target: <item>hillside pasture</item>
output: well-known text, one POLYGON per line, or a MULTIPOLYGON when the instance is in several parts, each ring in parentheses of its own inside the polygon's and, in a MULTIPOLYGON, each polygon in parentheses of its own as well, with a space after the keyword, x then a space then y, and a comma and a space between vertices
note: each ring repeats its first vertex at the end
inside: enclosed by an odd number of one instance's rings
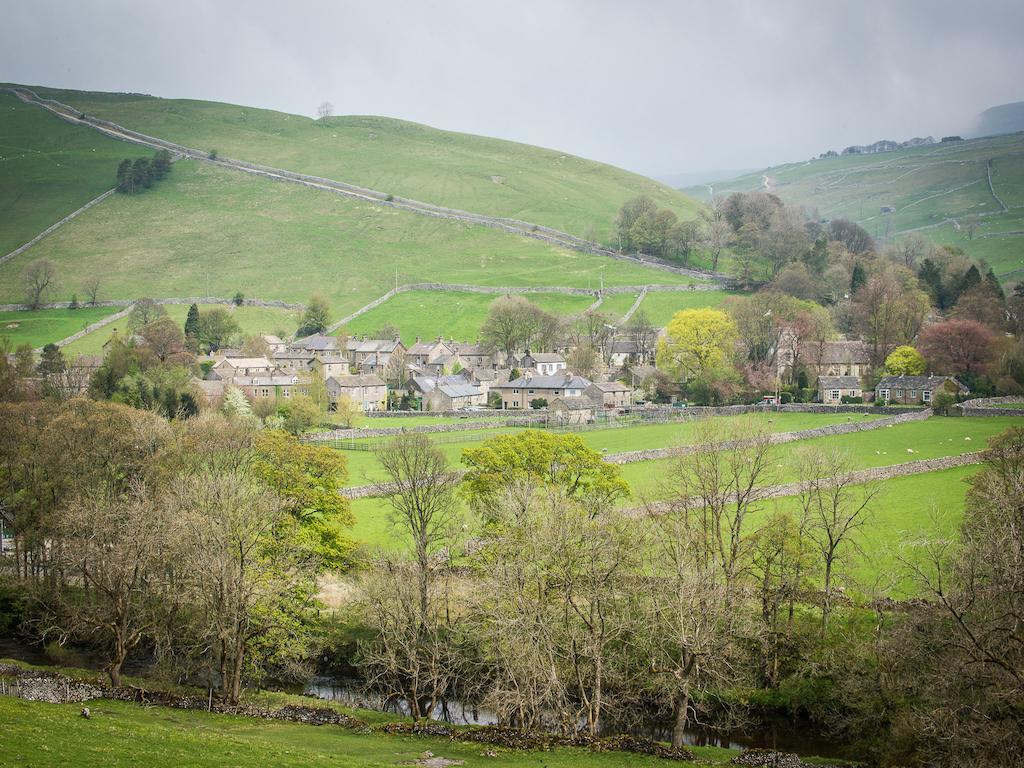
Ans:
POLYGON ((102 135, 89 129, 60 121, 37 107, 25 104, 12 95, 0 93, 0 257, 26 243, 47 228, 115 185, 117 165, 124 158, 152 154, 147 151, 102 135))
POLYGON ((95 93, 37 88, 38 94, 64 102, 84 112, 159 138, 203 150, 216 149, 220 155, 346 182, 447 207, 532 222, 612 244, 615 216, 624 201, 643 193, 686 220, 695 218, 700 207, 693 199, 659 182, 618 168, 551 149, 444 130, 391 118, 372 116, 339 116, 320 122, 308 117, 223 103, 161 98, 134 94, 95 93))
POLYGON ((56 264, 63 289, 69 294, 96 273, 104 280, 103 299, 132 299, 142 296, 232 296, 237 290, 254 297, 304 303, 314 290, 327 294, 336 318, 357 310, 394 286, 396 268, 400 283, 438 282, 508 286, 593 286, 602 267, 606 285, 659 283, 690 284, 692 278, 584 253, 559 249, 539 241, 481 227, 425 217, 191 161, 181 161, 167 180, 138 196, 114 196, 80 216, 24 254, 0 266, 0 302, 20 300, 19 275, 30 260, 46 257, 56 264))

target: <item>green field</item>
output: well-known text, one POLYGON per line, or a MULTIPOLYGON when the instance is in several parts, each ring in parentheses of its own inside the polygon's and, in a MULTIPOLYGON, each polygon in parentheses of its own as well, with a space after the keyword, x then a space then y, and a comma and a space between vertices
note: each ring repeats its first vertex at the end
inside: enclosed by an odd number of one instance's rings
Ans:
POLYGON ((221 155, 347 182, 384 192, 463 210, 524 220, 581 235, 591 234, 610 244, 615 215, 624 201, 643 193, 687 220, 697 215, 699 203, 656 181, 617 168, 549 149, 448 131, 385 117, 363 116, 332 117, 325 125, 306 117, 222 103, 37 88, 37 92, 73 106, 85 112, 160 138, 204 150, 216 149, 221 155))
MULTIPOLYGON (((916 229, 939 244, 950 244, 963 248, 967 253, 992 265, 999 276, 1014 281, 1024 276, 1024 213, 1024 135, 1018 134, 913 148, 871 155, 852 155, 787 164, 711 185, 716 198, 735 192, 763 190, 765 176, 771 191, 787 203, 815 208, 822 219, 845 217, 861 223, 876 239, 885 240, 916 229), (968 214, 979 214, 981 225, 972 238, 962 223, 968 214), (992 188, 1010 210, 1004 211, 990 190, 987 175, 988 160, 992 162, 992 188), (883 205, 896 209, 891 214, 880 213, 883 205)), ((701 200, 709 199, 708 187, 700 186, 684 190, 701 200)))
POLYGON ((34 348, 41 347, 48 343, 57 342, 82 330, 87 326, 119 311, 117 307, 83 307, 78 309, 43 309, 32 311, 16 311, 0 312, 0 337, 6 337, 14 348, 27 342, 34 348))
POLYGON ((21 102, 13 96, 0 93, 0 255, 4 255, 27 242, 54 223, 114 186, 117 164, 126 156, 136 157, 147 152, 95 132, 70 125, 49 115, 39 108, 21 102))
POLYGON ((334 316, 343 316, 380 296, 394 286, 396 269, 401 283, 430 282, 531 286, 564 285, 587 288, 603 268, 605 284, 690 283, 690 278, 584 253, 558 249, 537 241, 485 228, 416 215, 190 161, 177 163, 168 179, 142 195, 114 197, 82 215, 26 253, 0 266, 0 301, 20 300, 19 276, 26 263, 44 256, 55 263, 65 293, 80 292, 86 278, 98 273, 105 283, 100 298, 134 299, 143 296, 231 296, 239 289, 249 297, 304 302, 313 290, 322 290, 331 300, 334 316))
MULTIPOLYGON (((287 336, 295 332, 299 321, 299 312, 283 309, 248 306, 200 305, 200 311, 215 306, 219 306, 228 310, 238 323, 242 334, 273 334, 278 335, 283 331, 287 336)), ((123 321, 111 323, 67 345, 64 349, 66 355, 75 355, 79 354, 94 355, 102 354, 103 345, 110 339, 114 332, 124 333, 127 322, 127 317, 123 321)), ((189 306, 184 304, 164 305, 168 315, 183 326, 189 306)))
MULTIPOLYGON (((0 696, 0 753, 3 764, 22 768, 144 766, 152 768, 247 766, 358 768, 412 763, 426 751, 470 764, 510 768, 577 766, 588 768, 616 768, 624 766, 664 766, 664 760, 627 753, 596 753, 571 747, 542 752, 497 750, 497 757, 481 759, 484 745, 454 742, 444 739, 368 734, 331 726, 315 726, 185 710, 143 706, 110 700, 89 701, 91 720, 80 717, 80 704, 47 704, 0 696)), ((702 761, 723 763, 737 753, 722 749, 694 748, 702 761)))
MULTIPOLYGON (((389 323, 398 328, 406 345, 413 343, 416 338, 433 339, 439 336, 457 341, 475 341, 492 302, 500 297, 493 295, 461 292, 409 291, 395 296, 383 304, 358 317, 344 326, 348 333, 354 335, 371 335, 377 329, 389 323)), ((528 293, 525 298, 544 309, 565 316, 581 313, 594 302, 594 297, 567 295, 552 293, 528 293)))
POLYGON ((668 324, 674 314, 680 310, 712 307, 716 307, 729 296, 734 295, 724 291, 708 291, 704 290, 689 292, 668 291, 658 292, 649 292, 641 304, 639 309, 646 314, 649 322, 656 326, 663 327, 668 324))

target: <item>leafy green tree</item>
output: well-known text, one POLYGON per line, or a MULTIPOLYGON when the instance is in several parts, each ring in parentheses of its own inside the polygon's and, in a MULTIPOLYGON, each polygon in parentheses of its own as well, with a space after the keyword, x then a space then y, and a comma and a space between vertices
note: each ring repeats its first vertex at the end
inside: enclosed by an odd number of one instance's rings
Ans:
POLYGON ((299 523, 299 544, 315 555, 322 567, 335 569, 351 566, 355 544, 346 532, 354 523, 349 501, 339 493, 347 477, 347 461, 341 453, 328 448, 299 442, 294 436, 278 431, 263 431, 256 434, 254 445, 256 456, 252 469, 255 477, 284 500, 284 507, 299 523))
POLYGON ((322 411, 311 398, 305 396, 297 395, 290 398, 288 402, 278 408, 278 412, 283 418, 282 428, 289 433, 297 436, 320 423, 322 416, 322 411))
POLYGON ((240 290, 232 297, 232 303, 236 306, 240 306, 244 303, 245 299, 244 295, 240 290))
POLYGON ((321 293, 317 292, 312 295, 307 303, 297 335, 301 337, 325 332, 329 324, 330 308, 326 297, 321 293))
POLYGON ((867 278, 865 270, 862 264, 859 261, 854 264, 851 275, 850 288, 850 292, 851 296, 857 293, 857 292, 866 282, 867 278))
POLYGON ((200 312, 198 324, 198 339, 201 346, 213 352, 226 344, 240 329, 238 323, 229 311, 222 307, 214 307, 200 312))
POLYGON ((622 477, 618 466, 605 462, 600 453, 592 449, 577 435, 559 435, 533 429, 490 438, 477 448, 464 450, 462 460, 470 468, 464 479, 464 486, 473 504, 485 517, 489 517, 501 497, 522 481, 538 482, 562 488, 569 497, 585 501, 595 514, 630 495, 628 483, 622 477))
POLYGON ((886 372, 892 375, 921 375, 925 372, 926 364, 923 356, 913 346, 903 345, 895 348, 885 360, 885 366, 886 372))
POLYGON ((665 336, 659 341, 656 356, 658 368, 683 381, 690 379, 706 379, 729 370, 737 338, 736 323, 724 312, 713 309, 694 309, 677 312, 666 327, 665 336))

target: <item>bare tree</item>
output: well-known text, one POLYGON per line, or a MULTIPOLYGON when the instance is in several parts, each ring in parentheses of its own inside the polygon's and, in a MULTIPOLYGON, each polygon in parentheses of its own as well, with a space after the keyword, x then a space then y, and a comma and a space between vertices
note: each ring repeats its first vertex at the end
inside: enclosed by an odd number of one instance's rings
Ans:
POLYGON ((29 263, 23 271, 22 276, 25 293, 26 302, 31 309, 37 309, 43 302, 57 287, 57 275, 56 266, 46 258, 42 258, 29 263))
POLYGON ((102 286, 102 278, 98 275, 93 275, 88 277, 83 285, 83 289, 88 299, 90 305, 95 306, 98 302, 99 293, 102 286))
POLYGON ((102 650, 106 660, 105 668, 113 686, 121 686, 121 669, 128 655, 159 624, 159 612, 169 586, 164 577, 173 558, 175 520, 143 484, 133 483, 127 495, 119 499, 96 495, 75 501, 61 511, 55 533, 62 545, 50 547, 57 559, 53 566, 64 570, 70 581, 64 589, 53 591, 47 588, 44 600, 52 609, 52 621, 43 633, 77 638, 102 650))
POLYGON ((324 101, 317 107, 317 118, 319 122, 324 123, 331 117, 334 115, 334 107, 332 103, 328 101, 324 101))
POLYGON ((835 569, 845 550, 856 546, 856 533, 867 523, 872 503, 880 491, 880 485, 876 483, 855 482, 852 476, 853 463, 848 453, 834 446, 821 447, 805 447, 798 451, 796 457, 797 472, 801 485, 798 497, 803 516, 809 521, 808 536, 820 555, 823 573, 822 627, 826 627, 833 604, 835 569))
POLYGON ((713 272, 717 270, 721 253, 729 244, 733 235, 732 229, 727 219, 717 208, 710 211, 702 212, 701 242, 711 255, 712 261, 711 267, 713 272))
POLYGON ((425 434, 407 433, 396 437, 382 444, 376 451, 376 455, 388 479, 387 499, 392 509, 392 518, 396 527, 411 540, 415 557, 421 614, 426 617, 428 608, 430 579, 433 572, 433 559, 457 518, 454 493, 460 477, 449 468, 447 457, 425 434))

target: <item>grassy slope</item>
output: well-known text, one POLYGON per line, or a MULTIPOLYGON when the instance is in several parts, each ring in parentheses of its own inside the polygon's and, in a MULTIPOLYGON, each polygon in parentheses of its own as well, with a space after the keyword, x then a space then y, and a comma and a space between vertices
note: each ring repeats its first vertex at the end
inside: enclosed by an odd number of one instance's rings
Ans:
MULTIPOLYGON (((223 307, 230 311, 239 325, 241 332, 245 334, 263 333, 274 334, 283 331, 287 334, 293 333, 298 326, 298 312, 281 309, 249 306, 237 307, 223 307)), ((125 322, 115 322, 96 330, 65 347, 65 353, 70 355, 83 354, 101 354, 103 345, 115 331, 124 332, 125 322)), ((166 309, 169 316, 183 326, 188 310, 188 305, 166 305, 166 309)), ((206 309, 210 305, 200 305, 200 310, 206 309)))
POLYGON ((118 311, 115 307, 84 307, 76 310, 64 309, 44 309, 33 311, 0 312, 0 337, 6 337, 14 348, 27 342, 33 347, 40 347, 51 342, 57 342, 118 311))
MULTIPOLYGON (((410 764, 426 750, 445 757, 462 760, 468 765, 480 764, 484 746, 455 743, 446 740, 357 733, 337 727, 321 727, 191 711, 166 709, 105 700, 89 702, 92 718, 88 721, 79 716, 81 704, 58 705, 24 701, 0 695, 0 753, 3 764, 28 768, 71 766, 81 768, 147 765, 152 768, 274 765, 280 768, 322 766, 348 768, 410 764)), ((508 768, 578 766, 602 768, 663 765, 664 761, 628 753, 600 754, 569 748, 543 752, 500 752, 496 758, 486 758, 486 765, 508 768)), ((724 750, 697 748, 702 759, 723 762, 734 754, 724 750)))
MULTIPOLYGON (((398 295, 344 326, 351 335, 371 334, 387 322, 399 328, 406 345, 414 342, 417 336, 427 340, 441 336, 459 341, 474 341, 486 317, 490 304, 499 297, 492 295, 456 292, 411 291, 398 295)), ((564 315, 580 313, 593 303, 593 297, 543 293, 525 295, 528 300, 549 311, 564 315)))
POLYGON ((75 127, 54 118, 37 107, 26 105, 10 95, 0 93, 0 256, 27 242, 52 224, 114 186, 117 164, 126 156, 147 154, 140 149, 90 131, 75 127))
POLYGON ((334 117, 324 126, 307 117, 214 102, 162 99, 146 96, 38 89, 42 93, 94 115, 161 138, 201 149, 216 149, 223 155, 348 182, 441 205, 493 215, 516 218, 583 235, 592 227, 599 238, 611 243, 614 216, 624 201, 639 194, 646 194, 684 218, 695 218, 699 206, 695 201, 665 185, 621 169, 547 149, 495 139, 441 130, 390 118, 366 116, 334 117))
POLYGON ((688 278, 588 254, 560 250, 531 239, 406 213, 194 162, 180 162, 166 181, 139 196, 116 196, 70 223, 26 253, 0 267, 0 302, 19 299, 18 276, 28 261, 45 256, 57 264, 65 292, 79 291, 84 278, 98 272, 105 281, 105 298, 207 295, 232 296, 239 289, 249 296, 302 302, 316 289, 329 296, 336 316, 358 309, 393 286, 396 265, 401 282, 443 281, 495 285, 564 285, 587 287, 602 266, 607 285, 659 282, 690 283, 688 278))
MULTIPOLYGON (((734 192, 762 189, 762 176, 769 176, 772 190, 787 202, 816 208, 822 218, 846 217, 862 223, 873 236, 880 237, 938 224, 947 218, 961 218, 969 214, 985 214, 984 223, 972 239, 949 223, 920 231, 937 242, 957 245, 973 256, 986 259, 1000 275, 1024 276, 1024 236, 1004 233, 1024 230, 1024 135, 1018 134, 872 155, 848 156, 784 165, 713 185, 716 197, 734 192), (1004 214, 988 188, 985 165, 991 157, 993 163, 992 180, 996 192, 1010 210, 1004 214), (894 214, 881 215, 881 206, 894 206, 894 214)), ((709 190, 696 186, 686 191, 704 200, 709 190)))

